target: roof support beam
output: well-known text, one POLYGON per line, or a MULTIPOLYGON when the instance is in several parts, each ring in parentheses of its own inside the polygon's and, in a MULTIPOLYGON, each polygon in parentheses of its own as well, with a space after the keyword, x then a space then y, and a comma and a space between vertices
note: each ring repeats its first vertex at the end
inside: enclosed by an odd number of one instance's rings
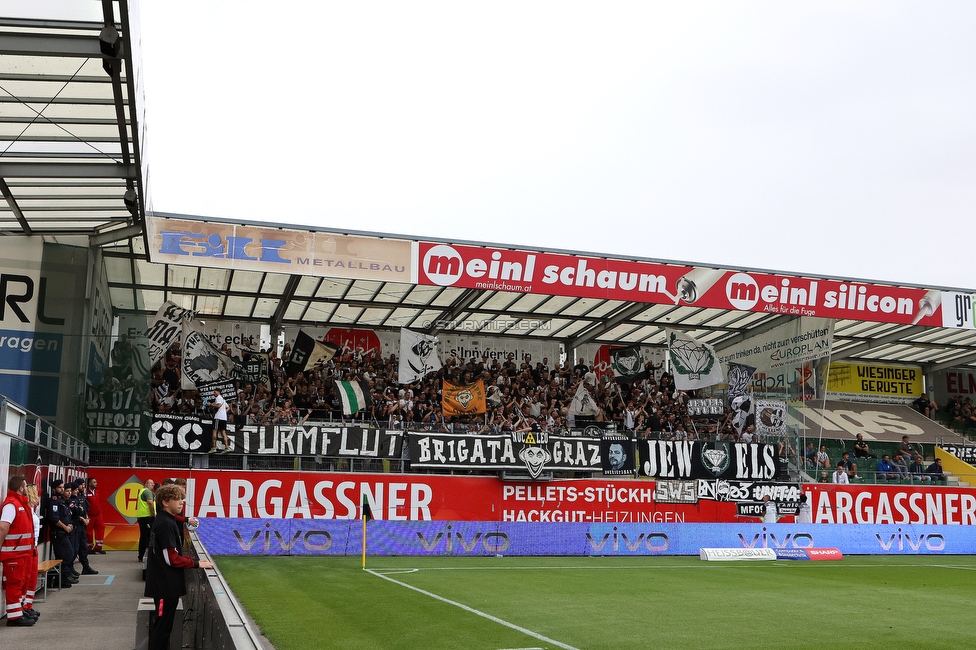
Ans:
POLYGON ((92 58, 99 59, 106 56, 102 51, 99 38, 94 36, 8 32, 0 32, 0 54, 5 55, 68 57, 92 58))
POLYGON ((732 336, 715 345, 716 352, 724 349, 753 337, 764 333, 792 321, 795 317, 787 315, 781 315, 771 319, 744 332, 732 336))
POLYGON ((271 321, 271 330, 273 335, 280 331, 285 314, 296 292, 302 277, 299 275, 291 275, 289 278, 282 296, 281 296, 271 321))
POLYGON ((942 370, 959 367, 974 361, 976 361, 976 353, 961 356, 945 362, 930 366, 924 366, 923 368, 926 374, 938 372, 942 370))
POLYGON ((651 305, 644 303, 632 303, 629 305, 624 305, 622 310, 618 311, 615 315, 606 320, 600 322, 588 329, 583 333, 570 340, 567 344, 569 347, 576 348, 586 343, 595 339, 605 332, 609 331, 621 323, 636 316, 648 308, 651 305))
POLYGON ((133 225, 125 227, 107 231, 94 235, 89 238, 89 244, 92 246, 100 246, 139 236, 143 234, 143 229, 141 225, 133 225))
POLYGON ((70 178, 77 178, 82 179, 93 178, 135 179, 139 171, 135 165, 118 163, 69 163, 21 162, 0 162, 0 178, 53 178, 57 179, 70 178))
POLYGON ((1 176, 0 178, 0 191, 17 220, 20 224, 25 234, 29 236, 33 234, 31 227, 5 181, 1 176))
POLYGON ((438 323, 445 322, 451 322, 457 319, 460 314, 470 306, 483 292, 472 289, 468 289, 461 294, 451 305, 447 310, 443 311, 439 317, 435 319, 431 327, 425 329, 429 335, 436 335, 444 329, 438 326, 438 323))
MULTIPOLYGON (((863 352, 885 345, 898 342, 905 337, 910 335, 910 330, 903 330, 899 330, 888 335, 860 343, 837 353, 832 353, 830 357, 830 362, 840 361, 857 355, 863 352)), ((920 328, 911 328, 914 329, 922 329, 920 328)))

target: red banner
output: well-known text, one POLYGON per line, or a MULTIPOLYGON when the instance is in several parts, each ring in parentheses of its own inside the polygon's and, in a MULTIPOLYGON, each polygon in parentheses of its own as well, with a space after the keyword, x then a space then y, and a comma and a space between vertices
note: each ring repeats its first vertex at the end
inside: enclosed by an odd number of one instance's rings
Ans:
POLYGON ((681 304, 699 307, 943 327, 941 292, 930 292, 925 289, 739 271, 580 256, 565 254, 419 242, 418 283, 431 285, 666 304, 681 304))
MULTIPOLYGON (((363 495, 367 494, 376 519, 424 521, 435 520, 644 523, 728 523, 738 521, 735 502, 699 499, 694 503, 660 503, 657 498, 658 483, 650 480, 568 480, 544 482, 512 482, 490 477, 434 476, 430 475, 236 471, 91 468, 90 475, 98 479, 106 523, 106 547, 113 549, 134 549, 139 536, 134 512, 143 481, 152 477, 158 484, 166 477, 182 476, 188 480, 187 513, 200 518, 257 518, 358 519, 363 495)), ((804 484, 812 506, 814 523, 912 524, 951 524, 976 525, 976 492, 972 488, 804 484)))

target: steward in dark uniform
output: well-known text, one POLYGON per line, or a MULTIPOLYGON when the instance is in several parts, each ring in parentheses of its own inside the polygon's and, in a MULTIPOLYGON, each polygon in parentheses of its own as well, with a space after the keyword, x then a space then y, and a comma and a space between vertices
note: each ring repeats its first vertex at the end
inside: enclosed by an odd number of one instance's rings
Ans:
POLYGON ((78 581, 69 563, 72 558, 72 549, 70 534, 72 529, 71 518, 64 495, 63 480, 55 479, 51 485, 51 496, 47 500, 43 513, 44 523, 50 528, 50 536, 55 558, 63 560, 60 566, 61 588, 69 588, 78 581))
POLYGON ((72 548, 74 553, 71 564, 73 569, 75 556, 81 563, 83 568, 82 575, 94 575, 99 573, 89 565, 87 539, 87 526, 89 522, 88 511, 89 505, 83 490, 84 480, 78 479, 71 484, 74 493, 69 502, 69 507, 72 517, 73 530, 71 534, 72 540, 72 548))

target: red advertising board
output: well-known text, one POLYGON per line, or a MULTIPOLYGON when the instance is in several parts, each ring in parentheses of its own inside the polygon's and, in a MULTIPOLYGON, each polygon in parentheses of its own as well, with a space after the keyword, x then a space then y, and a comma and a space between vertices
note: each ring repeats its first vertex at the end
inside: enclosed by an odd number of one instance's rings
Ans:
MULTIPOLYGON (((136 501, 145 478, 157 480, 181 475, 188 479, 187 512, 195 517, 254 518, 354 519, 360 516, 361 494, 368 496, 374 517, 389 520, 445 520, 537 522, 680 523, 737 522, 735 502, 703 499, 687 503, 662 503, 656 498, 657 482, 649 480, 570 480, 543 482, 512 482, 490 477, 304 472, 244 472, 240 471, 91 468, 90 475, 98 479, 106 522, 106 546, 115 549, 134 549, 139 535, 134 516, 136 501)), ((803 486, 813 508, 814 523, 915 524, 949 524, 976 525, 976 491, 968 488, 941 488, 906 486, 841 486, 810 484, 803 486)))
POLYGON ((559 253, 523 251, 509 249, 420 242, 417 259, 419 284, 665 304, 680 304, 722 309, 943 327, 939 292, 930 292, 925 289, 794 276, 582 256, 559 253))

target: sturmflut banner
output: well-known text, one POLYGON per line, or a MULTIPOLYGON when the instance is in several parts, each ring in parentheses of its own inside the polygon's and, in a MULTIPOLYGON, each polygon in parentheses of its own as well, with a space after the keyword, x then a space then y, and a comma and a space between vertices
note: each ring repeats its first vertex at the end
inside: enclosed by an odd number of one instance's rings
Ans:
MULTIPOLYGON (((403 431, 372 428, 313 425, 281 426, 249 426, 239 427, 229 424, 227 430, 231 452, 261 455, 314 456, 361 458, 400 459, 404 435, 403 431)), ((152 418, 148 439, 150 449, 159 451, 206 452, 210 448, 212 433, 212 421, 190 416, 155 414, 152 418)))

